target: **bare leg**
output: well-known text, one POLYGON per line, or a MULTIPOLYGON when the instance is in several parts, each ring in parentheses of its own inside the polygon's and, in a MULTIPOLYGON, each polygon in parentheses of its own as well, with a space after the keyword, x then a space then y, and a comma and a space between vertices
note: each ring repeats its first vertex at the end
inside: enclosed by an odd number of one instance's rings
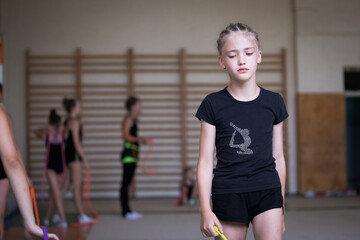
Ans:
POLYGON ((58 180, 58 176, 57 175, 54 171, 50 170, 47 171, 47 175, 50 185, 51 189, 51 193, 55 202, 55 204, 57 211, 60 216, 62 222, 66 222, 66 218, 64 213, 62 193, 61 192, 58 180))
POLYGON ((282 238, 283 233, 282 228, 282 222, 283 218, 282 213, 282 209, 280 208, 275 208, 277 209, 272 209, 262 213, 256 216, 253 221, 253 227, 254 235, 256 240, 281 240, 282 238))
POLYGON ((4 223, 6 204, 9 187, 9 183, 8 179, 3 179, 1 180, 0 181, 0 240, 3 240, 4 236, 4 223))
POLYGON ((81 162, 71 162, 70 165, 71 177, 73 185, 74 197, 75 204, 79 215, 83 214, 84 212, 82 202, 82 167, 81 162))
MULTIPOLYGON (((224 234, 226 237, 227 238, 233 240, 245 240, 246 238, 248 227, 246 224, 237 222, 228 222, 220 221, 220 222, 223 227, 224 234)), ((221 240, 223 239, 219 236, 214 239, 216 240, 221 240)))
POLYGON ((53 196, 51 192, 51 187, 49 190, 49 195, 48 193, 49 199, 48 204, 46 212, 45 217, 46 220, 50 220, 51 215, 54 207, 54 201, 53 196))
POLYGON ((63 182, 61 182, 60 187, 61 185, 61 190, 62 196, 64 199, 66 192, 67 192, 70 185, 70 176, 71 174, 69 173, 69 169, 68 167, 65 171, 64 176, 62 176, 60 177, 64 177, 63 182))
MULTIPOLYGON (((65 170, 64 176, 61 175, 61 179, 63 176, 64 178, 63 182, 60 181, 59 186, 60 186, 61 196, 62 202, 63 200, 65 195, 70 185, 70 176, 69 171, 65 170)), ((54 207, 54 200, 52 192, 51 194, 51 189, 49 189, 49 200, 47 209, 45 217, 45 219, 49 220, 53 211, 54 207)))

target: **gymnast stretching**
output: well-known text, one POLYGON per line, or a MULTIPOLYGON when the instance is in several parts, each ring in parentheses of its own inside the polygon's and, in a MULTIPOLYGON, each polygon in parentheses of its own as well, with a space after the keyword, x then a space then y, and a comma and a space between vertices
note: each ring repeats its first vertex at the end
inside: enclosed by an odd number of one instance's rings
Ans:
MULTIPOLYGON (((7 115, 1 100, 0 107, 0 150, 1 162, 5 171, 1 174, 3 178, 5 172, 8 180, 0 179, 0 202, 1 207, 0 211, 1 215, 0 222, 0 239, 4 239, 4 231, 3 224, 5 204, 7 195, 8 185, 5 181, 10 182, 22 216, 25 229, 25 239, 36 239, 41 238, 58 240, 58 237, 54 234, 48 234, 34 223, 35 222, 32 203, 29 190, 29 186, 31 183, 27 176, 20 152, 15 139, 12 122, 8 114, 7 115)), ((2 84, 0 87, 0 94, 2 97, 2 84)))
MULTIPOLYGON (((73 186, 75 204, 79 215, 78 218, 79 223, 85 224, 88 223, 92 223, 93 219, 86 215, 84 211, 82 199, 82 169, 81 162, 88 172, 90 169, 90 165, 82 145, 82 123, 80 119, 81 110, 80 106, 80 102, 74 99, 69 99, 65 98, 63 101, 63 105, 68 115, 65 122, 66 156, 66 160, 70 173, 71 179, 73 186)), ((67 189, 67 186, 64 187, 67 189)))

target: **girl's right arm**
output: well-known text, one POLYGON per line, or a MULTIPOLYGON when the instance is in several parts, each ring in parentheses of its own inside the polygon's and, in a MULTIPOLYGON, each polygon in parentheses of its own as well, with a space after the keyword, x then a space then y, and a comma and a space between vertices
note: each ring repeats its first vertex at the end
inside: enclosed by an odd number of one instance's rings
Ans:
POLYGON ((212 237, 218 236, 214 229, 215 224, 219 228, 220 232, 223 232, 222 226, 217 218, 211 209, 210 200, 212 180, 213 170, 213 164, 215 144, 215 137, 216 131, 214 126, 202 120, 201 123, 200 144, 200 148, 198 164, 197 169, 197 178, 199 194, 201 217, 201 224, 200 228, 202 233, 204 237, 212 237))
MULTIPOLYGON (((14 193, 16 199, 22 216, 25 229, 25 235, 26 239, 33 239, 44 236, 42 231, 37 225, 36 227, 31 201, 28 182, 27 181, 27 176, 24 165, 22 161, 20 151, 19 153, 13 132, 12 124, 10 119, 3 108, 4 107, 0 107, 0 151, 3 164, 14 193)), ((49 239, 58 239, 56 235, 53 234, 49 234, 49 239)))
POLYGON ((39 139, 45 139, 46 135, 46 134, 48 130, 46 127, 42 127, 44 128, 38 128, 40 129, 34 130, 34 132, 35 136, 39 139))

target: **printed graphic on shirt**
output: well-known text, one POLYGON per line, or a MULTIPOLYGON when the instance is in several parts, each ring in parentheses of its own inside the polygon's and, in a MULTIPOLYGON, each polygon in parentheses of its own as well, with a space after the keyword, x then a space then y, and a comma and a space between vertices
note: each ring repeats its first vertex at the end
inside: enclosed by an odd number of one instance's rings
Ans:
POLYGON ((232 148, 236 148, 240 149, 240 150, 236 152, 241 155, 252 155, 253 153, 253 152, 249 147, 251 143, 251 139, 249 135, 250 133, 251 132, 247 129, 242 129, 238 127, 231 122, 230 121, 230 126, 234 128, 235 130, 232 135, 229 145, 232 148), (237 133, 240 133, 244 141, 244 142, 239 144, 235 144, 235 137, 237 133))

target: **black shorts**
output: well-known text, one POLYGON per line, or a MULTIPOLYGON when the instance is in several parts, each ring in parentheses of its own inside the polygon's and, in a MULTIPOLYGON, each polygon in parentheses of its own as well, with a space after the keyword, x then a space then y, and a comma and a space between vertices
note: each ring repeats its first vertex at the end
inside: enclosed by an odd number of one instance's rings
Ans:
POLYGON ((7 178, 7 176, 4 168, 2 162, 1 158, 0 161, 0 180, 7 178))
POLYGON ((223 221, 234 222, 239 222, 243 223, 248 224, 253 221, 254 217, 266 211, 277 208, 283 208, 283 199, 280 186, 279 188, 269 189, 260 191, 241 193, 219 194, 212 194, 213 211, 219 220, 223 221))

